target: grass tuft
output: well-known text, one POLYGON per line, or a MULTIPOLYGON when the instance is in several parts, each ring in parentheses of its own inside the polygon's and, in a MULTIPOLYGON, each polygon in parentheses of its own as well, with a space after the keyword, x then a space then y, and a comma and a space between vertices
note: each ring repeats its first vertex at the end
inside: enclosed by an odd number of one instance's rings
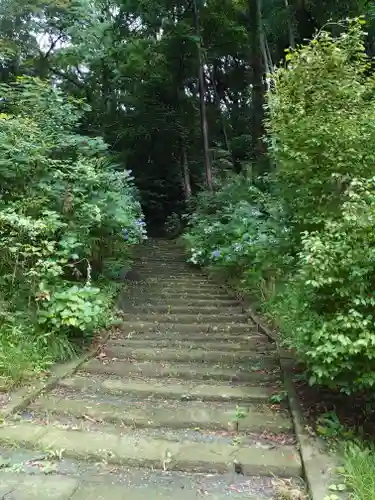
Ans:
POLYGON ((375 500, 375 451, 373 445, 364 445, 350 442, 345 445, 345 465, 343 474, 344 474, 347 487, 350 489, 350 500, 375 500))

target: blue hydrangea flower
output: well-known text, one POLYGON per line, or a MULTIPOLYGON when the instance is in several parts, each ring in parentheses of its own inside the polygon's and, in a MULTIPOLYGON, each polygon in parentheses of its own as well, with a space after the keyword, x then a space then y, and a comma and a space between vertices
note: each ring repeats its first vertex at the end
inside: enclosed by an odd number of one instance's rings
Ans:
POLYGON ((122 232, 123 238, 126 240, 130 239, 129 238, 129 234, 127 229, 123 229, 122 232))
POLYGON ((218 250, 214 250, 211 255, 212 257, 216 258, 220 257, 220 251, 218 250))

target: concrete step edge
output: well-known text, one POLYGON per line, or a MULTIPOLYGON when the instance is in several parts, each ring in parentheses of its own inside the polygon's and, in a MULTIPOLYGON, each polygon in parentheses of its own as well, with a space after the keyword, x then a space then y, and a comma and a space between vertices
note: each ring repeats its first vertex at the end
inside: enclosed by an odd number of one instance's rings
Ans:
POLYGON ((56 449, 63 450, 66 457, 84 460, 101 462, 104 456, 109 464, 124 465, 131 467, 148 467, 157 469, 199 472, 213 472, 224 473, 234 469, 234 463, 240 464, 245 475, 256 475, 290 477, 300 477, 302 473, 302 467, 298 452, 294 447, 283 446, 282 448, 266 449, 254 447, 227 446, 219 443, 176 442, 160 439, 138 437, 134 434, 118 436, 119 433, 78 431, 56 428, 52 426, 39 426, 23 423, 5 425, 0 428, 0 443, 43 449, 56 449))
POLYGON ((271 433, 289 432, 293 429, 291 420, 271 410, 258 411, 245 408, 243 417, 236 420, 236 406, 219 406, 214 408, 190 403, 188 405, 180 406, 164 403, 162 407, 155 407, 154 403, 146 402, 139 406, 124 403, 120 405, 93 401, 92 399, 78 399, 52 395, 40 398, 28 408, 32 411, 45 412, 49 414, 69 416, 77 418, 89 418, 96 422, 104 422, 127 425, 137 428, 160 428, 183 429, 216 430, 224 430, 235 433, 244 431, 261 432, 266 428, 271 433))
POLYGON ((276 391, 271 387, 232 387, 228 385, 220 384, 211 385, 209 384, 176 383, 171 383, 170 380, 161 382, 157 379, 148 379, 146 382, 135 379, 129 379, 126 381, 116 378, 99 378, 83 376, 80 373, 80 376, 64 379, 59 382, 59 386, 68 389, 89 393, 95 393, 117 395, 122 396, 126 394, 134 394, 138 397, 144 398, 148 397, 157 399, 189 401, 239 401, 251 403, 262 403, 269 402, 271 395, 276 391))
POLYGON ((170 321, 170 322, 144 320, 136 319, 138 320, 122 321, 119 325, 119 329, 124 331, 125 334, 134 333, 141 333, 142 331, 151 332, 162 332, 160 333, 173 332, 179 333, 190 332, 196 334, 200 333, 225 334, 235 333, 244 334, 258 334, 255 324, 249 323, 245 323, 227 324, 225 325, 205 323, 196 324, 182 323, 170 321))
POLYGON ((202 325, 202 323, 220 325, 218 326, 237 324, 247 324, 247 316, 243 313, 230 316, 221 314, 204 315, 204 317, 200 316, 197 314, 167 314, 169 313, 161 314, 151 314, 149 313, 137 314, 133 312, 122 312, 121 315, 127 322, 132 322, 136 321, 139 322, 177 323, 188 324, 192 326, 197 325, 202 325))
POLYGON ((223 312, 227 313, 231 312, 233 314, 244 314, 243 308, 239 305, 220 307, 220 305, 205 305, 199 304, 188 305, 185 301, 181 300, 179 304, 170 304, 169 300, 167 303, 161 304, 150 303, 147 301, 141 305, 132 305, 132 309, 135 311, 153 311, 162 313, 179 314, 189 314, 198 315, 207 313, 214 314, 223 314, 223 312))
POLYGON ((142 348, 153 348, 157 349, 168 348, 176 348, 184 350, 187 349, 191 350, 198 349, 202 349, 208 351, 225 351, 237 352, 246 351, 266 353, 274 352, 275 348, 272 344, 251 339, 246 339, 234 341, 229 341, 224 338, 220 341, 205 343, 203 338, 199 341, 185 340, 180 340, 177 335, 175 339, 170 338, 150 341, 139 338, 131 338, 111 339, 107 345, 114 347, 124 347, 133 349, 142 348))
POLYGON ((268 368, 261 365, 253 365, 252 369, 242 370, 237 369, 210 367, 201 366, 203 364, 182 363, 167 365, 165 363, 151 362, 130 362, 115 360, 102 360, 96 359, 85 364, 82 368, 82 372, 89 373, 96 375, 109 375, 117 377, 135 378, 142 377, 159 379, 171 377, 185 381, 226 381, 234 385, 244 383, 265 383, 277 381, 280 377, 280 372, 278 367, 268 368))
POLYGON ((211 363, 229 362, 236 363, 260 359, 261 357, 263 362, 273 363, 276 364, 276 354, 271 353, 266 355, 251 350, 245 351, 208 351, 201 349, 173 349, 161 348, 157 349, 149 348, 137 348, 125 347, 118 345, 108 344, 103 350, 109 358, 142 360, 145 361, 162 361, 171 362, 175 361, 188 362, 188 361, 205 363, 207 365, 211 363))

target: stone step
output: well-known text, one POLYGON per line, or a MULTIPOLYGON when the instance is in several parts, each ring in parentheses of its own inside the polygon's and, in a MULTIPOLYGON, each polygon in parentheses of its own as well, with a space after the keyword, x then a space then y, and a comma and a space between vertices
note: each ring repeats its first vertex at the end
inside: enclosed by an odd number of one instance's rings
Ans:
POLYGON ((154 292, 156 291, 160 291, 164 292, 166 290, 169 294, 171 291, 175 294, 182 295, 186 293, 196 293, 208 295, 215 295, 220 294, 226 298, 231 298, 227 292, 219 286, 210 283, 196 282, 189 280, 165 279, 142 277, 142 281, 138 285, 143 285, 147 289, 154 292))
POLYGON ((142 250, 146 251, 149 253, 154 250, 159 249, 165 252, 169 251, 172 252, 179 252, 177 251, 183 252, 184 250, 183 246, 178 245, 170 240, 160 240, 150 239, 146 241, 146 242, 134 249, 135 252, 142 250))
POLYGON ((105 432, 93 431, 81 431, 57 428, 52 425, 39 426, 28 423, 14 423, 1 426, 0 431, 0 443, 16 446, 25 446, 29 448, 63 450, 64 457, 101 462, 105 459, 107 463, 132 467, 147 467, 153 469, 173 470, 199 472, 213 472, 224 473, 234 469, 234 463, 240 463, 244 474, 287 477, 299 477, 302 473, 300 457, 295 447, 290 446, 263 448, 255 445, 243 447, 237 446, 229 446, 218 441, 206 442, 193 442, 189 441, 175 442, 165 439, 156 439, 151 437, 139 436, 134 431, 130 434, 120 434, 115 427, 111 433, 107 428, 105 432))
POLYGON ((165 282, 170 282, 172 285, 176 282, 185 282, 201 284, 208 284, 212 285, 212 283, 202 278, 202 276, 198 276, 194 274, 182 272, 177 272, 169 270, 164 271, 162 270, 157 271, 155 270, 143 270, 138 268, 134 268, 140 275, 144 280, 155 280, 165 282))
POLYGON ((159 263, 163 264, 168 263, 178 266, 178 265, 183 266, 188 265, 187 258, 186 256, 180 256, 174 255, 165 257, 162 252, 157 254, 155 253, 148 256, 145 254, 136 255, 132 256, 132 260, 135 266, 140 262, 145 263, 143 264, 149 263, 155 265, 159 263))
POLYGON ((168 271, 168 270, 172 269, 188 271, 188 272, 202 275, 201 271, 195 267, 188 264, 188 262, 177 262, 163 261, 165 262, 159 260, 155 261, 144 259, 138 259, 133 261, 133 265, 137 268, 150 269, 155 269, 160 273, 160 269, 168 271))
POLYGON ((181 300, 180 305, 171 305, 168 300, 166 304, 155 304, 147 302, 142 305, 133 305, 132 308, 136 314, 142 312, 176 314, 194 314, 195 316, 200 315, 215 314, 222 313, 234 315, 243 314, 243 308, 240 306, 225 307, 205 305, 190 305, 184 304, 181 300))
POLYGON ((156 270, 157 273, 164 271, 168 272, 172 270, 182 271, 199 276, 203 276, 202 275, 201 271, 185 262, 154 261, 138 259, 133 262, 133 266, 137 269, 152 270, 156 270))
POLYGON ((182 340, 177 336, 175 339, 169 338, 156 339, 152 341, 146 339, 130 338, 109 339, 108 345, 113 348, 122 346, 130 349, 145 348, 159 349, 168 348, 187 350, 191 350, 198 349, 206 351, 220 351, 235 352, 249 350, 258 353, 267 353, 275 351, 275 346, 263 339, 253 339, 230 341, 224 338, 220 341, 213 341, 206 343, 201 339, 198 341, 186 340, 182 340))
MULTIPOLYGON (((135 257, 147 260, 152 260, 155 255, 164 257, 165 256, 164 260, 167 260, 169 257, 174 258, 184 258, 185 262, 189 257, 187 253, 182 249, 171 249, 173 250, 167 249, 153 249, 148 251, 139 251, 134 253, 135 257)), ((194 264, 190 264, 191 266, 194 264)))
POLYGON ((242 324, 248 327, 251 323, 247 323, 247 314, 222 314, 224 313, 216 314, 208 314, 203 316, 196 314, 160 314, 144 313, 140 314, 130 313, 122 313, 127 322, 135 322, 172 323, 179 323, 193 325, 200 325, 204 324, 209 325, 215 325, 226 326, 234 324, 242 324))
POLYGON ((197 348, 193 349, 163 348, 158 349, 151 346, 148 348, 138 348, 124 347, 120 345, 109 344, 103 348, 108 358, 125 359, 132 359, 142 361, 165 361, 172 362, 176 361, 180 362, 225 363, 230 362, 234 364, 242 362, 252 362, 260 358, 270 366, 276 365, 276 355, 264 355, 255 351, 248 350, 236 351, 232 352, 227 350, 219 351, 209 351, 197 348))
POLYGON ((162 284, 165 283, 169 284, 171 279, 171 286, 180 281, 182 283, 186 282, 190 282, 194 284, 199 284, 213 287, 217 287, 214 281, 212 281, 203 275, 201 274, 193 274, 189 273, 189 275, 184 277, 182 276, 178 276, 174 277, 173 274, 169 276, 168 272, 164 272, 159 270, 159 272, 151 273, 144 272, 140 271, 140 274, 146 274, 150 280, 154 278, 156 280, 162 284))
POLYGON ((234 301, 238 302, 238 298, 229 295, 223 290, 220 294, 220 289, 213 293, 200 292, 199 290, 194 289, 194 291, 178 291, 174 288, 161 288, 157 293, 150 291, 147 296, 151 299, 156 298, 167 300, 171 299, 180 300, 207 300, 221 303, 222 302, 230 301, 234 301))
POLYGON ((242 303, 238 300, 234 299, 222 298, 209 299, 197 297, 197 298, 193 295, 189 297, 184 296, 180 297, 171 297, 167 299, 164 297, 156 294, 152 296, 147 296, 147 299, 151 304, 156 305, 180 306, 181 305, 185 306, 200 307, 217 307, 222 308, 228 307, 230 308, 234 306, 242 307, 242 303))
POLYGON ((203 274, 182 265, 176 266, 172 266, 167 263, 164 265, 152 266, 148 264, 134 264, 133 268, 141 273, 150 274, 154 274, 157 276, 164 276, 175 275, 179 276, 194 277, 198 278, 202 280, 207 279, 203 274))
POLYGON ((246 402, 251 404, 258 403, 268 403, 270 396, 276 391, 271 387, 230 386, 227 384, 196 384, 196 382, 184 383, 170 379, 161 381, 150 379, 146 381, 142 381, 134 379, 125 380, 114 378, 88 377, 80 374, 74 377, 64 379, 59 382, 59 386, 76 391, 116 395, 123 397, 126 395, 134 395, 138 398, 151 398, 167 400, 195 401, 199 400, 204 401, 217 401, 246 402))
POLYGON ((98 359, 94 359, 84 365, 81 370, 87 373, 113 375, 118 377, 131 378, 172 378, 186 380, 212 380, 226 381, 234 384, 249 383, 251 384, 272 382, 280 378, 280 372, 278 367, 271 368, 256 362, 251 366, 245 368, 220 366, 202 366, 202 364, 182 363, 175 363, 171 364, 156 362, 132 362, 124 360, 98 359))
POLYGON ((161 244, 152 245, 146 244, 133 249, 133 254, 142 253, 149 255, 153 252, 169 253, 174 254, 186 254, 184 247, 182 246, 166 244, 164 242, 161 244))
POLYGON ((181 285, 177 285, 165 284, 159 283, 159 287, 158 291, 163 294, 172 294, 175 296, 190 296, 206 298, 215 298, 219 297, 227 299, 231 296, 223 289, 219 286, 213 287, 210 289, 203 289, 195 286, 181 285))
POLYGON ((144 290, 154 294, 157 293, 178 296, 194 296, 200 298, 216 298, 219 296, 227 300, 235 298, 229 294, 218 286, 197 286, 196 284, 176 283, 171 283, 171 281, 161 283, 154 280, 153 281, 145 279, 145 280, 136 285, 142 284, 145 287, 144 290))
POLYGON ((168 251, 173 252, 183 252, 185 251, 183 246, 176 243, 170 240, 160 240, 148 239, 142 246, 138 246, 134 251, 140 250, 144 250, 150 253, 151 251, 159 249, 166 252, 168 251))
POLYGON ((132 257, 135 259, 140 258, 149 260, 155 258, 159 258, 164 261, 174 261, 178 259, 184 260, 182 261, 186 263, 187 255, 184 251, 172 249, 174 250, 168 249, 155 248, 151 249, 144 249, 133 252, 132 257))
POLYGON ((151 239, 153 240, 148 240, 141 246, 137 247, 134 251, 140 250, 144 250, 149 253, 154 250, 158 249, 164 252, 184 252, 184 246, 178 245, 170 240, 157 240, 151 239))
MULTIPOLYGON (((82 478, 82 474, 67 473, 63 468, 64 460, 54 464, 61 472, 52 474, 42 473, 12 472, 8 470, 1 472, 0 497, 4 500, 135 500, 198 500, 201 491, 205 500, 268 500, 274 489, 270 478, 258 477, 248 477, 244 489, 242 476, 233 477, 233 472, 225 475, 213 475, 205 476, 203 485, 201 475, 172 472, 148 471, 144 473, 138 470, 115 468, 120 470, 104 474, 98 465, 98 472, 82 478)), ((31 459, 34 454, 30 453, 31 459)))
POLYGON ((141 269, 135 268, 135 270, 139 273, 143 280, 148 282, 169 283, 173 285, 176 283, 187 283, 200 286, 207 285, 213 286, 212 282, 209 281, 199 276, 189 273, 178 273, 171 271, 146 271, 141 269))
POLYGON ((205 290, 217 290, 218 286, 204 278, 200 277, 195 277, 193 276, 184 278, 182 277, 166 276, 162 274, 160 275, 155 275, 151 274, 147 276, 147 280, 151 282, 154 281, 161 285, 166 284, 173 286, 181 286, 185 285, 190 286, 195 286, 200 289, 205 290))
POLYGON ((222 335, 239 334, 246 335, 251 334, 255 334, 259 335, 256 325, 250 322, 246 323, 213 324, 201 323, 194 324, 184 323, 169 321, 171 322, 152 321, 153 316, 147 320, 137 319, 139 320, 122 321, 118 329, 127 335, 132 335, 146 333, 152 333, 157 332, 161 334, 166 334, 168 333, 178 335, 189 334, 193 335, 204 334, 222 335))
POLYGON ((175 254, 180 253, 185 253, 184 247, 176 245, 171 245, 170 242, 164 241, 160 243, 150 245, 149 240, 143 245, 133 249, 133 253, 141 252, 144 251, 148 255, 154 251, 159 251, 165 253, 171 253, 175 254))
POLYGON ((156 250, 140 251, 132 253, 132 259, 137 260, 157 261, 160 260, 164 262, 168 261, 171 262, 178 262, 187 263, 188 256, 184 252, 178 251, 170 251, 154 249, 156 250))
POLYGON ((130 332, 126 335, 122 334, 114 335, 113 333, 112 340, 123 339, 124 343, 128 339, 146 341, 170 341, 187 342, 199 344, 202 343, 209 345, 216 342, 263 342, 267 341, 262 334, 258 334, 254 329, 254 333, 239 335, 241 334, 230 334, 225 332, 217 333, 211 332, 191 333, 187 332, 183 333, 170 330, 166 330, 163 332, 150 331, 144 332, 130 332))
MULTIPOLYGON (((155 401, 138 404, 120 401, 110 403, 86 398, 86 399, 67 398, 60 395, 50 395, 42 397, 28 408, 33 411, 44 412, 51 414, 72 416, 76 418, 88 418, 98 422, 105 422, 140 428, 160 428, 214 430, 233 430, 236 423, 236 407, 228 405, 213 405, 179 402, 178 404, 164 403, 160 406, 155 405, 155 401)), ((244 416, 238 419, 238 431, 262 432, 266 427, 269 432, 278 433, 292 431, 292 422, 283 415, 269 409, 262 411, 244 409, 244 416)))

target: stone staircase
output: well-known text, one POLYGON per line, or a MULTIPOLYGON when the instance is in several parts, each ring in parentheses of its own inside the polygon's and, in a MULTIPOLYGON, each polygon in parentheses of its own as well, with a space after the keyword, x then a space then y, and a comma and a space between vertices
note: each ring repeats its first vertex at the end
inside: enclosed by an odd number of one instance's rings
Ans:
POLYGON ((278 499, 276 477, 298 482, 302 475, 300 456, 295 446, 292 425, 288 412, 277 403, 277 395, 282 392, 278 362, 273 347, 247 318, 240 304, 217 285, 185 264, 183 252, 171 241, 154 240, 140 248, 135 267, 145 280, 127 288, 120 300, 123 317, 123 325, 113 333, 99 355, 85 364, 70 378, 62 379, 55 388, 35 401, 15 419, 0 428, 0 442, 47 455, 58 464, 52 475, 25 474, 23 482, 6 472, 0 472, 0 488, 14 486, 13 499, 34 498, 58 498, 62 500, 107 499, 151 500, 158 499, 190 500, 200 498, 223 500, 229 498, 278 499))

